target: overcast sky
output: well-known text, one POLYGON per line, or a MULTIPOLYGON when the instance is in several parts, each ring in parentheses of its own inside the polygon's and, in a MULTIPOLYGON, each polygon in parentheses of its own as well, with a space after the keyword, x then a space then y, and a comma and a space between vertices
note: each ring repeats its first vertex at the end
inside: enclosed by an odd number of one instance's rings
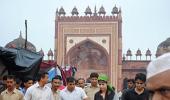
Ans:
POLYGON ((154 55, 159 43, 167 39, 170 35, 170 13, 169 8, 170 0, 0 0, 0 46, 5 46, 9 42, 19 37, 20 30, 23 32, 22 36, 25 37, 25 33, 24 20, 27 19, 28 21, 28 41, 32 42, 36 47, 38 52, 42 48, 46 54, 50 48, 54 50, 54 42, 55 24, 54 19, 55 21, 55 15, 56 9, 62 6, 66 12, 66 16, 71 14, 73 7, 76 6, 80 14, 80 15, 84 15, 84 11, 88 5, 93 10, 96 4, 97 10, 103 5, 106 11, 107 15, 111 15, 111 11, 115 4, 122 9, 123 23, 122 33, 123 35, 123 54, 130 48, 134 55, 139 47, 144 55, 145 51, 149 48, 154 55))

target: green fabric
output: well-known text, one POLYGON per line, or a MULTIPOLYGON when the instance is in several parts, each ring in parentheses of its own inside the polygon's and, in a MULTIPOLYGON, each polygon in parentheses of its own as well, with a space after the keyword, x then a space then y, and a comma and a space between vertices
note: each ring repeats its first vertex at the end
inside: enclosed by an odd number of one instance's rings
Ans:
POLYGON ((108 90, 110 91, 114 91, 112 86, 109 84, 110 85, 106 85, 108 86, 108 90))
POLYGON ((99 74, 98 80, 106 81, 106 83, 109 79, 107 75, 103 74, 101 74, 100 76, 99 74))
MULTIPOLYGON (((99 74, 98 80, 101 81, 99 80, 104 81, 108 82, 109 78, 107 75, 103 74, 101 74, 100 76, 99 74)), ((110 91, 114 91, 111 85, 110 84, 106 85, 108 86, 108 90, 110 91)))

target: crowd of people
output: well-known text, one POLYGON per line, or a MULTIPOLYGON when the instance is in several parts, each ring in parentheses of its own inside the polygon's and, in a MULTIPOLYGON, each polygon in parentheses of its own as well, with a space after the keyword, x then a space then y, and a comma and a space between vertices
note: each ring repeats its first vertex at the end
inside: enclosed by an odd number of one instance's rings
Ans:
POLYGON ((57 75, 52 79, 51 83, 48 83, 48 73, 44 72, 42 73, 40 73, 37 78, 37 81, 33 82, 35 81, 31 78, 25 78, 23 82, 22 83, 19 79, 12 75, 8 75, 3 78, 3 86, 1 86, 1 99, 4 100, 118 100, 118 95, 117 97, 116 93, 112 87, 108 84, 108 80, 109 80, 108 76, 104 74, 98 75, 98 73, 91 73, 90 76, 90 84, 87 85, 84 78, 80 78, 76 80, 74 77, 68 77, 66 81, 67 81, 67 85, 66 86, 62 85, 62 77, 58 75, 57 75))
POLYGON ((0 100, 170 100, 170 82, 169 78, 170 72, 170 53, 167 53, 150 62, 150 63, 147 68, 147 75, 140 73, 136 74, 135 78, 133 79, 128 79, 127 86, 127 88, 122 90, 118 94, 115 88, 109 84, 109 78, 107 75, 103 74, 99 74, 94 72, 90 74, 89 78, 90 82, 91 83, 87 84, 85 79, 83 78, 78 78, 77 80, 73 77, 67 77, 66 81, 67 83, 65 87, 63 84, 62 79, 63 78, 59 75, 54 76, 49 84, 48 79, 48 74, 47 72, 39 73, 36 80, 30 77, 25 77, 22 81, 14 76, 15 75, 8 75, 3 77, 0 88, 0 100))

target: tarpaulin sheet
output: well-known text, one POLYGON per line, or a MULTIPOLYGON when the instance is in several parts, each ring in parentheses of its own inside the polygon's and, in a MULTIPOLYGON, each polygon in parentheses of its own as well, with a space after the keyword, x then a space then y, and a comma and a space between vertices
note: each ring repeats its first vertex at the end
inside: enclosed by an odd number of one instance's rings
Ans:
POLYGON ((34 52, 20 48, 19 49, 7 48, 0 47, 0 60, 2 61, 0 61, 4 66, 1 66, 0 65, 0 70, 1 68, 2 67, 3 70, 0 71, 0 75, 3 75, 6 70, 8 73, 9 74, 15 75, 20 78, 25 78, 23 77, 30 76, 35 77, 37 74, 39 70, 41 62, 42 62, 42 56, 35 52, 34 52), (3 67, 5 66, 5 68, 3 67))

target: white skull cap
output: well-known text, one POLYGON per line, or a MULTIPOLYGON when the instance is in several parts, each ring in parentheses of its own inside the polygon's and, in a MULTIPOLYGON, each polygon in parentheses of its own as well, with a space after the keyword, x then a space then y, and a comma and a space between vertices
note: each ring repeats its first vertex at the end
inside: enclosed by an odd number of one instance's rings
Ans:
POLYGON ((161 56, 150 62, 147 68, 147 79, 148 79, 160 73, 170 69, 170 53, 166 53, 161 56))

